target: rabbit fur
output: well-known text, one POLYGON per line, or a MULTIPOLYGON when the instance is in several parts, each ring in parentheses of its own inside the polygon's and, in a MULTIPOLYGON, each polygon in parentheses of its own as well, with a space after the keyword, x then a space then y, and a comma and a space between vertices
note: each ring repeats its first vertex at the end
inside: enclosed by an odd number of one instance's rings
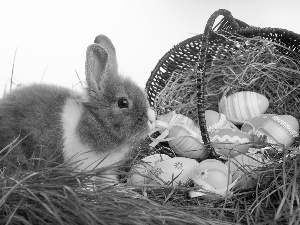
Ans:
POLYGON ((87 85, 85 95, 78 94, 69 89, 53 85, 37 84, 19 88, 12 91, 0 100, 0 150, 6 147, 16 138, 22 140, 13 150, 23 154, 27 159, 33 156, 35 152, 41 152, 43 157, 53 157, 57 163, 70 162, 79 170, 92 169, 112 165, 119 162, 130 154, 133 145, 146 136, 150 128, 149 121, 154 121, 153 115, 144 92, 133 81, 118 74, 118 68, 115 49, 110 39, 103 35, 96 36, 95 43, 88 46, 86 54, 86 75, 87 85))

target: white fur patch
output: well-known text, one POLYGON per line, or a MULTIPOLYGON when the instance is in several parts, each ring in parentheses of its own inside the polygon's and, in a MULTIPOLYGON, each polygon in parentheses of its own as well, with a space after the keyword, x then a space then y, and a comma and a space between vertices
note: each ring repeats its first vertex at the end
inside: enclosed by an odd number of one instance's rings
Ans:
MULTIPOLYGON (((125 146, 121 149, 115 150, 111 152, 103 154, 98 153, 89 146, 82 143, 79 136, 77 132, 77 127, 83 112, 83 106, 74 99, 68 99, 65 104, 63 111, 62 118, 64 137, 64 158, 66 162, 71 163, 79 170, 91 170, 97 168, 109 166, 119 162, 123 159, 125 154, 129 151, 129 146, 125 146)), ((115 179, 115 176, 112 178, 115 179)))

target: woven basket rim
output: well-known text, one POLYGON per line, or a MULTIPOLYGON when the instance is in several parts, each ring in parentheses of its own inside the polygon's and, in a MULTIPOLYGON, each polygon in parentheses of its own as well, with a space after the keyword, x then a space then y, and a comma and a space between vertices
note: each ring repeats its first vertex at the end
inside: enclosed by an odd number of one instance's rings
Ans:
MULTIPOLYGON (((264 27, 266 28, 254 27, 251 27, 247 28, 243 28, 236 30, 230 30, 234 33, 242 35, 264 36, 268 34, 282 34, 289 37, 291 41, 295 42, 296 44, 297 40, 300 43, 300 34, 294 32, 286 29, 278 28, 264 27)), ((194 36, 193 36, 182 41, 175 45, 167 52, 163 55, 152 71, 150 76, 146 83, 146 90, 151 84, 151 82, 156 74, 157 71, 170 55, 183 46, 189 44, 195 40, 201 40, 202 35, 204 34, 198 34, 194 36)), ((299 52, 297 53, 300 53, 300 44, 299 45, 299 52)), ((226 31, 227 33, 231 31, 226 31)), ((221 32, 223 31, 218 31, 221 32)))
MULTIPOLYGON (((246 28, 242 28, 237 30, 232 30, 226 31, 226 33, 231 32, 242 35, 246 35, 261 36, 263 37, 269 34, 279 35, 283 35, 287 37, 289 37, 290 41, 294 42, 295 43, 299 42, 300 43, 300 34, 294 32, 286 29, 278 28, 264 27, 266 28, 254 27, 250 27, 246 28)), ((149 77, 146 83, 146 89, 148 92, 148 89, 151 85, 153 79, 156 75, 157 72, 162 65, 169 57, 172 54, 177 50, 190 43, 196 40, 201 40, 203 34, 198 34, 194 36, 193 36, 182 41, 175 45, 159 59, 158 63, 156 64, 149 77)), ((299 53, 299 59, 300 57, 300 44, 294 47, 296 47, 296 53, 299 53)), ((225 32, 224 30, 220 30, 219 33, 225 32)))

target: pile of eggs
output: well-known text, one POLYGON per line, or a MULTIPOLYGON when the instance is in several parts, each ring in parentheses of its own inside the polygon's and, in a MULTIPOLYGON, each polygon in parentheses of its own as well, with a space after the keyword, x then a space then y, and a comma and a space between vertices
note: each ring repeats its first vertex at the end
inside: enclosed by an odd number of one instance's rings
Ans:
POLYGON ((286 115, 264 114, 268 108, 269 104, 268 99, 263 95, 254 92, 246 91, 238 92, 228 97, 223 97, 220 102, 219 107, 219 111, 225 115, 227 119, 231 121, 235 124, 242 124, 241 131, 250 135, 254 135, 258 136, 265 135, 267 138, 267 143, 276 144, 282 144, 288 147, 293 143, 294 139, 298 136, 299 128, 299 124, 296 118, 290 115, 286 115))
MULTIPOLYGON (((253 141, 252 135, 260 136, 266 135, 268 143, 275 144, 282 144, 288 147, 293 143, 294 139, 298 136, 299 126, 297 119, 289 115, 262 114, 268 109, 269 102, 266 97, 257 93, 248 91, 244 91, 233 94, 227 97, 223 97, 219 104, 219 113, 211 110, 205 110, 205 116, 207 128, 213 146, 219 154, 227 156, 229 155, 234 156, 248 152, 250 145, 246 144, 253 141), (236 125, 241 125, 241 129, 237 129, 236 125)), ((205 150, 201 135, 200 129, 195 122, 183 115, 177 114, 173 111, 169 113, 158 117, 156 122, 157 127, 161 134, 158 138, 158 142, 153 141, 152 147, 160 141, 168 141, 170 147, 180 156, 191 158, 204 159, 208 158, 205 150)))
POLYGON ((232 158, 224 164, 222 162, 215 159, 208 159, 204 160, 199 163, 194 159, 179 157, 170 158, 169 156, 162 154, 155 154, 144 158, 138 163, 131 168, 130 175, 127 181, 128 184, 150 187, 157 187, 158 185, 177 186, 189 184, 193 181, 195 189, 199 188, 199 190, 194 191, 190 191, 190 197, 204 196, 206 191, 225 196, 229 194, 232 188, 240 188, 253 186, 255 184, 251 178, 241 176, 244 174, 250 172, 257 167, 266 165, 268 162, 264 157, 259 155, 250 153, 251 154, 245 154, 232 158))
MULTIPOLYGON (((254 136, 266 135, 268 143, 275 144, 282 144, 288 147, 293 143, 294 139, 298 136, 299 126, 297 119, 289 115, 264 114, 268 108, 269 102, 265 96, 254 92, 244 91, 222 98, 219 104, 219 112, 208 110, 205 111, 206 124, 212 145, 218 154, 225 156, 230 156, 226 164, 214 159, 207 159, 208 153, 205 148, 202 139, 200 129, 195 122, 183 115, 177 114, 173 111, 167 114, 159 116, 156 121, 156 128, 153 132, 159 131, 160 135, 149 145, 154 146, 160 142, 167 141, 172 149, 179 157, 170 158, 169 156, 160 154, 148 156, 142 160, 132 168, 128 183, 136 185, 142 184, 153 185, 175 185, 185 184, 192 180, 195 186, 201 186, 202 189, 222 195, 226 195, 232 187, 241 187, 250 180, 244 179, 239 179, 245 172, 249 172, 253 169, 266 164, 267 160, 261 155, 249 153, 249 149, 254 136), (199 163, 194 159, 203 160, 199 163), (241 126, 241 130, 237 128, 237 125, 241 126), (246 166, 250 170, 244 170, 246 166)), ((202 191, 190 192, 191 197, 203 195, 202 191)))

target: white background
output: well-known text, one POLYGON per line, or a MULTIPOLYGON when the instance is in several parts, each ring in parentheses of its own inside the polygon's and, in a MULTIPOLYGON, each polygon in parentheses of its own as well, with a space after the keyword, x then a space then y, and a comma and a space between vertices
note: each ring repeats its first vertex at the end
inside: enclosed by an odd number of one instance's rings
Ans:
POLYGON ((85 52, 87 46, 93 42, 96 35, 105 34, 110 38, 116 47, 120 70, 122 74, 132 77, 143 88, 151 72, 160 58, 171 48, 176 44, 190 37, 203 32, 206 22, 211 14, 218 9, 225 8, 232 12, 233 16, 253 26, 284 28, 300 34, 300 0, 294 0, 168 0, 86 0, 82 1, 54 0, 50 1, 38 0, 12 0, 8 1, 0 0, 0 96, 2 96, 5 85, 9 88, 10 79, 12 72, 15 51, 17 50, 13 79, 14 84, 28 84, 33 82, 54 83, 72 88, 79 87, 75 69, 82 80, 84 80, 85 52))

